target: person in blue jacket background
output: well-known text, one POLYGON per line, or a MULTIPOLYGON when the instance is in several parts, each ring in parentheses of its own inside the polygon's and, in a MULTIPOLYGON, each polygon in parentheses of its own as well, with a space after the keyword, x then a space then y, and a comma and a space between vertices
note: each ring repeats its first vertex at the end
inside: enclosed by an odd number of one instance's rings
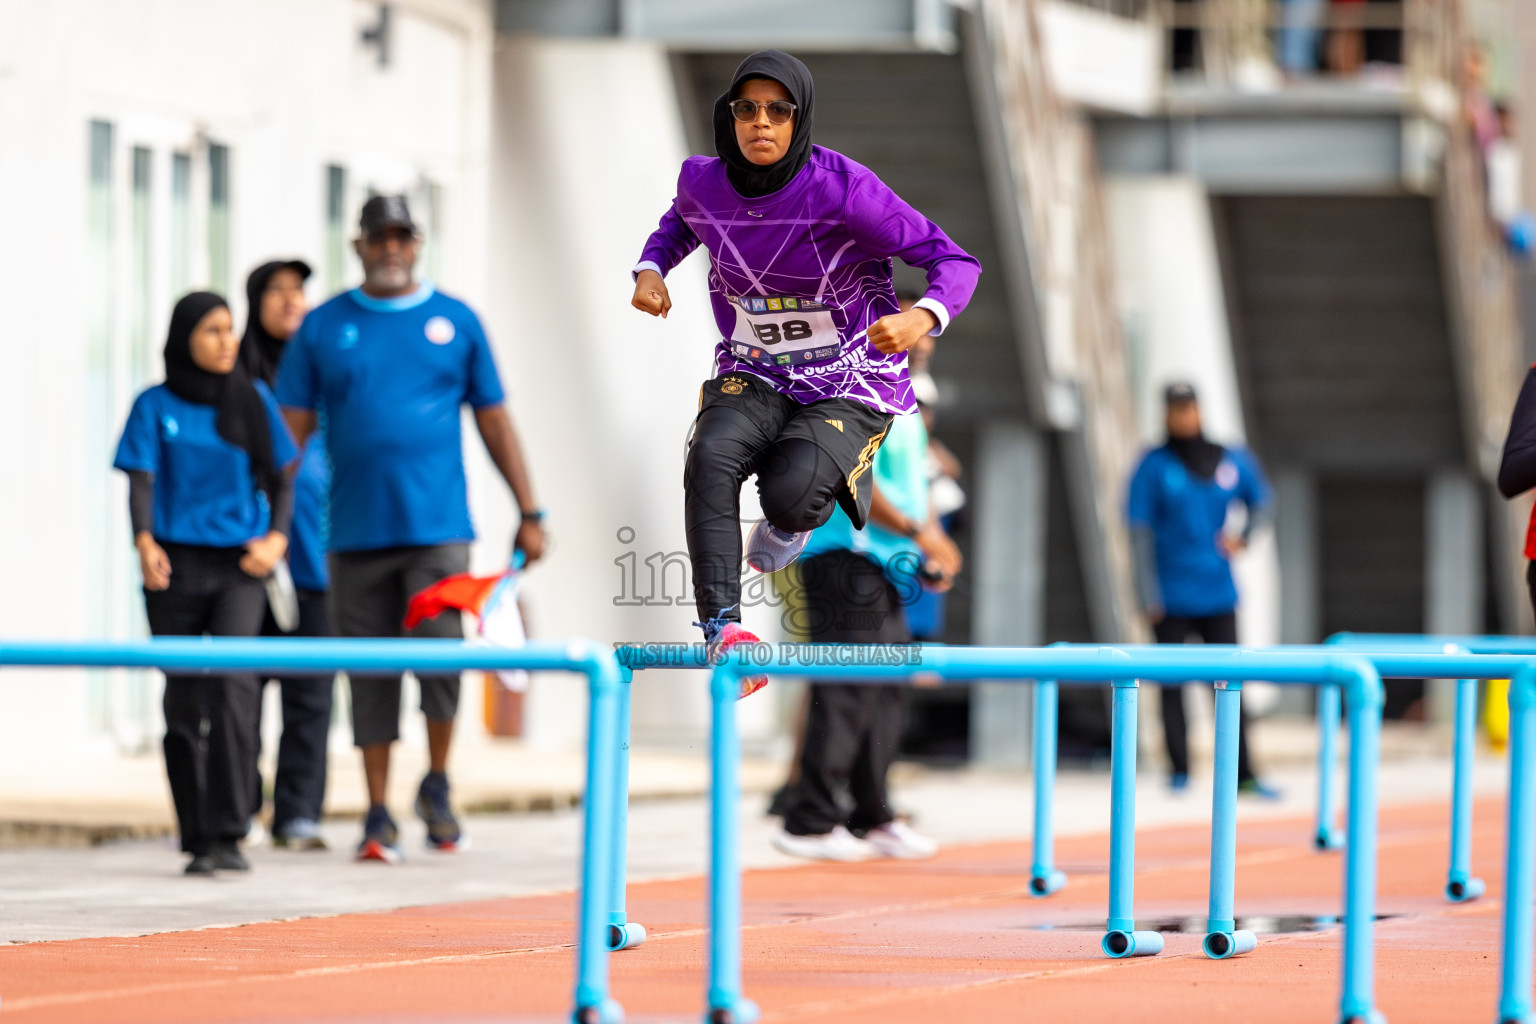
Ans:
MULTIPOLYGON (((1205 643, 1236 644, 1238 596, 1231 569, 1231 557, 1245 548, 1252 534, 1271 519, 1272 491, 1256 459, 1244 448, 1227 448, 1204 438, 1195 388, 1186 382, 1172 383, 1165 389, 1167 443, 1145 454, 1135 471, 1129 486, 1128 513, 1140 601, 1159 643, 1183 643, 1196 634, 1205 643), (1242 531, 1232 532, 1227 525, 1233 504, 1244 505, 1247 515, 1242 531)), ((1171 767, 1170 788, 1180 792, 1188 787, 1189 763, 1183 684, 1170 684, 1162 688, 1162 722, 1171 767)), ((1249 756, 1247 716, 1240 718, 1238 775, 1240 790, 1274 799, 1280 794, 1256 778, 1249 756)))
MULTIPOLYGON (((184 296, 173 310, 164 353, 166 381, 141 393, 132 405, 113 464, 129 475, 130 519, 142 569, 147 616, 154 636, 257 636, 266 604, 263 581, 287 552, 293 488, 285 470, 298 453, 271 392, 259 381, 253 382, 238 363, 239 343, 225 299, 207 291, 184 296)), ((259 712, 259 690, 253 674, 167 674, 163 706, 166 728, 163 749, 184 852, 192 855, 185 872, 196 876, 250 868, 239 848, 253 813, 256 720, 259 712)))
MULTIPOLYGON (((327 848, 319 827, 327 781, 327 751, 334 692, 334 676, 297 675, 277 678, 281 691, 282 723, 273 788, 272 840, 275 846, 308 850, 327 848)), ((298 619, 289 636, 323 637, 332 635, 327 606, 329 579, 326 558, 328 498, 331 474, 323 426, 307 439, 294 482, 294 510, 287 560, 296 592, 298 619)), ((312 269, 301 259, 265 262, 250 274, 247 282, 248 320, 240 349, 240 360, 250 378, 273 388, 284 347, 299 328, 308 308, 304 288, 312 269)), ((269 608, 262 623, 262 636, 286 635, 269 608)), ((256 777, 255 806, 259 810, 264 801, 259 770, 256 777)), ((261 741, 258 727, 257 752, 261 741)))

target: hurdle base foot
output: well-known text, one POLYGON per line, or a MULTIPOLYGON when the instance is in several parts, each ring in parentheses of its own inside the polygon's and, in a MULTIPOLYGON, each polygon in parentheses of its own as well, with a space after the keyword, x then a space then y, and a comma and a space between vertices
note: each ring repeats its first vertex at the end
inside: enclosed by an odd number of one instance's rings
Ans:
POLYGON ((1455 903, 1461 903, 1473 901, 1483 895, 1486 889, 1485 884, 1481 879, 1475 878, 1449 880, 1445 889, 1445 895, 1448 901, 1455 903))
POLYGON ((1351 1014, 1340 1019, 1340 1024, 1387 1024, 1384 1014, 1379 1010, 1372 1009, 1363 1013, 1351 1014))
POLYGON ((1232 932, 1212 932, 1207 934, 1202 943, 1202 950, 1209 959, 1221 960, 1251 952, 1256 948, 1257 941, 1254 933, 1245 929, 1232 932))
POLYGON ((1342 849, 1345 843, 1345 839, 1343 831, 1337 828, 1328 827, 1319 829, 1313 838, 1314 850, 1323 851, 1342 849))
POLYGON ((734 1005, 727 1007, 711 1007, 704 1016, 704 1024, 754 1024, 760 1018, 760 1009, 750 1000, 742 998, 735 1000, 734 1005))
POLYGON ((574 1024, 623 1024, 625 1017, 621 1006, 614 1000, 610 998, 598 1004, 577 1007, 573 1012, 571 1019, 574 1024))
POLYGON ((608 928, 608 949, 612 952, 635 948, 643 944, 647 936, 647 932, 641 923, 629 922, 624 924, 610 924, 608 928))
POLYGON ((1048 872, 1037 873, 1031 879, 1029 885, 1029 893, 1032 897, 1041 898, 1054 894, 1064 888, 1067 882, 1067 876, 1061 870, 1052 870, 1048 872))
POLYGON ((1117 959, 1155 955, 1161 952, 1164 946, 1163 935, 1154 931, 1126 931, 1114 930, 1106 933, 1101 943, 1101 948, 1106 956, 1117 959))

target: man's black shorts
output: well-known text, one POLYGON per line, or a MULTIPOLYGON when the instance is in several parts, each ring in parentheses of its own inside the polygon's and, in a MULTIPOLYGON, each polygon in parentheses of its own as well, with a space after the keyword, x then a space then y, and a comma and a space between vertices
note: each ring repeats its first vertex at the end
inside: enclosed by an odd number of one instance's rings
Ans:
POLYGON ((767 381, 753 374, 736 371, 706 381, 701 388, 700 413, 714 405, 728 404, 767 428, 776 439, 800 438, 814 443, 838 468, 844 478, 837 492, 837 501, 858 529, 862 529, 866 523, 874 489, 870 472, 874 458, 894 417, 850 398, 837 398, 802 404, 776 390, 767 381))

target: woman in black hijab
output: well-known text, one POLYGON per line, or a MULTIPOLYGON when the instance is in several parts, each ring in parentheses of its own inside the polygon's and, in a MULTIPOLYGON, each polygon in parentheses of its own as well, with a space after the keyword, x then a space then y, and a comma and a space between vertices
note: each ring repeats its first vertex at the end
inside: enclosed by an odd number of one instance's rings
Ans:
MULTIPOLYGON (((198 291, 180 299, 173 312, 164 353, 167 381, 140 394, 134 402, 113 464, 130 477, 130 517, 143 572, 146 612, 155 636, 255 636, 265 607, 264 579, 286 552, 293 491, 284 470, 297 453, 273 396, 262 382, 253 383, 240 365, 229 308, 219 295, 198 291)), ((253 676, 167 675, 164 701, 166 766, 190 875, 249 868, 237 845, 249 827, 259 695, 253 676)))
MULTIPOLYGON (((294 675, 275 678, 281 690, 282 725, 272 789, 271 837, 275 846, 305 851, 327 848, 319 826, 327 779, 327 751, 334 683, 330 676, 294 675)), ((307 440, 294 481, 294 507, 287 560, 294 589, 288 609, 281 608, 281 599, 270 602, 259 635, 331 636, 327 605, 329 582, 325 548, 325 521, 330 475, 323 430, 318 430, 307 440), (297 621, 289 621, 285 612, 295 612, 297 621)), ((288 341, 298 330, 308 309, 303 286, 312 273, 307 263, 297 259, 269 261, 256 268, 247 279, 248 318, 240 350, 240 361, 250 378, 273 386, 288 341)), ((265 799, 259 771, 255 769, 254 807, 259 811, 265 799)), ((259 729, 252 754, 260 753, 259 729)))
POLYGON ((812 77, 804 64, 792 55, 776 50, 763 50, 750 55, 739 65, 730 85, 716 100, 713 113, 714 140, 717 154, 725 164, 727 178, 738 193, 747 198, 758 198, 776 192, 794 178, 806 164, 812 155, 814 88, 812 77), (752 79, 765 79, 777 82, 788 92, 794 105, 792 135, 786 151, 775 163, 765 166, 752 162, 742 151, 731 106, 739 96, 742 84, 752 79))

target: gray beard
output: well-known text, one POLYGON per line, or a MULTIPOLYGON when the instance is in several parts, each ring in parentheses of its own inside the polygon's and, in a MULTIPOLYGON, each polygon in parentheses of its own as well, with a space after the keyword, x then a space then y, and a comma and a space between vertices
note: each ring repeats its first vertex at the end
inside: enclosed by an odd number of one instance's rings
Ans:
POLYGON ((411 278, 410 270, 405 268, 393 268, 380 266, 365 272, 364 286, 371 291, 396 291, 404 288, 410 284, 411 278))

